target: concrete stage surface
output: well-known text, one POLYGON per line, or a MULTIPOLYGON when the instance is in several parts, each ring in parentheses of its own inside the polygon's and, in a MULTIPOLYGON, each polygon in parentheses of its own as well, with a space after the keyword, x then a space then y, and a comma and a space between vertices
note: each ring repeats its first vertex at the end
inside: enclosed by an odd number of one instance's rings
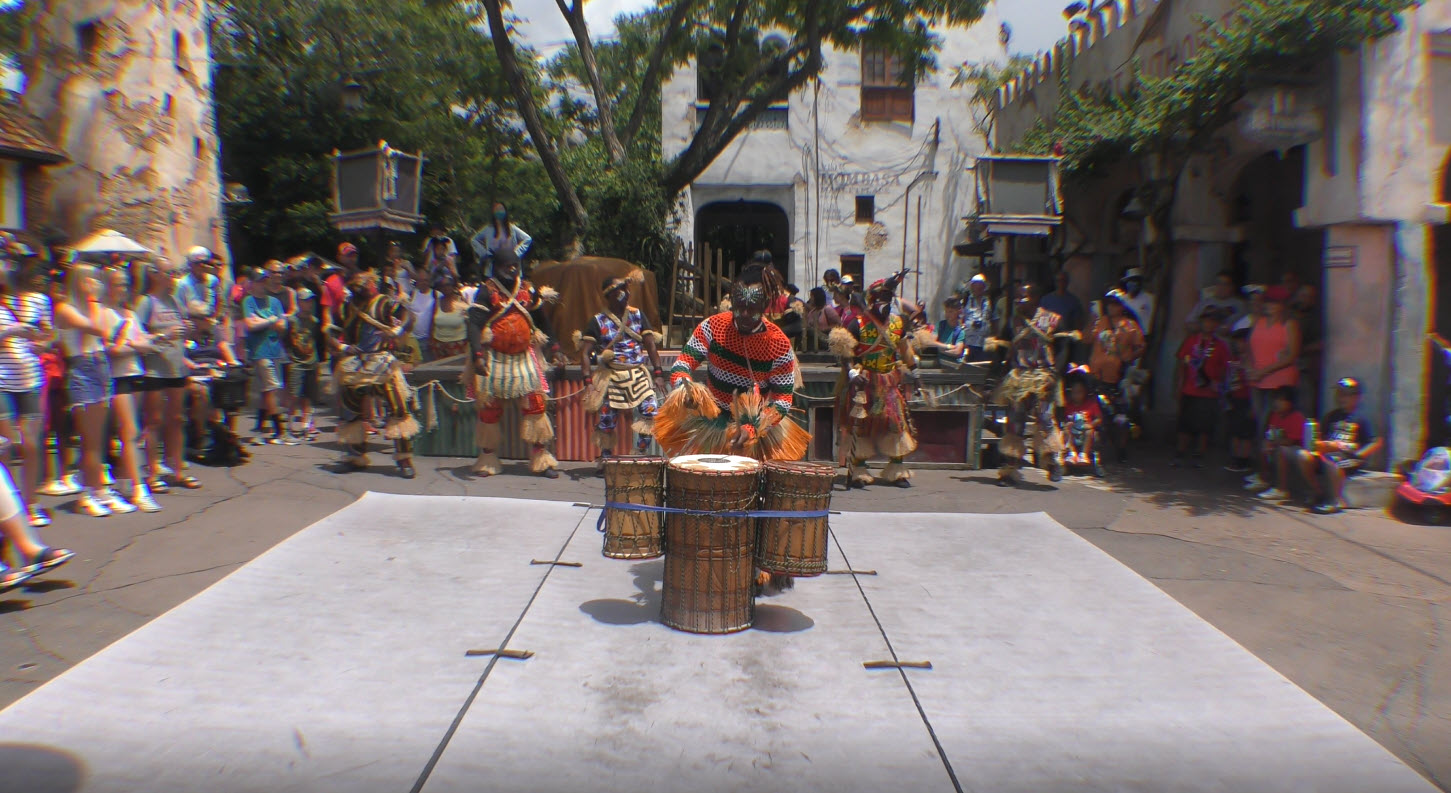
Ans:
POLYGON ((1436 790, 1387 751, 1149 583, 1044 515, 846 514, 833 517, 832 570, 872 571, 799 580, 794 590, 760 601, 755 629, 726 637, 675 633, 658 622, 662 563, 604 559, 594 510, 554 501, 371 495, 299 533, 215 585, 0 712, 0 791, 451 793, 457 791, 556 793, 671 791, 987 791, 993 793, 1080 791, 1397 793, 1436 790), (466 650, 503 648, 533 652, 527 660, 466 657, 466 650), (863 663, 891 659, 932 662, 932 669, 865 669, 863 663))

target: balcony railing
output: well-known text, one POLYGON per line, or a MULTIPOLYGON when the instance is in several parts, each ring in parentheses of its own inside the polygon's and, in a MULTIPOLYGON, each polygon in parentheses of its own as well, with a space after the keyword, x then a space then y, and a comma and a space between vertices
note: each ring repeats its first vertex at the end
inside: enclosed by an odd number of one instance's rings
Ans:
MULTIPOLYGON (((789 105, 785 103, 778 103, 770 106, 754 119, 750 126, 751 130, 789 130, 789 105)), ((709 102, 703 101, 696 101, 695 106, 694 126, 697 130, 709 107, 709 102)))

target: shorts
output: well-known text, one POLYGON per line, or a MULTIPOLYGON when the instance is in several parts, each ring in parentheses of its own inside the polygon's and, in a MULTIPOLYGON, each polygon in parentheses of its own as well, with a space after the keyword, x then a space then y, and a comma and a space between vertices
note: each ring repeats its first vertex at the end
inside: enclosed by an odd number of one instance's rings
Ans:
POLYGON ((1231 398, 1227 413, 1227 433, 1232 440, 1243 441, 1253 441, 1258 435, 1256 421, 1249 398, 1231 398))
POLYGON ((1178 420, 1178 432, 1187 435, 1212 435, 1216 428, 1220 404, 1216 398, 1181 396, 1178 420))
POLYGON ((321 401, 320 377, 317 364, 301 364, 289 363, 287 367, 286 378, 287 391, 291 397, 305 399, 311 403, 316 404, 321 401))
POLYGON ((189 378, 167 378, 147 376, 143 376, 137 389, 141 392, 157 392, 184 388, 189 378))
POLYGON ((7 421, 43 419, 45 412, 45 407, 41 388, 32 391, 16 392, 5 391, 0 393, 0 418, 7 421))
POLYGON ((137 394, 145 391, 145 375, 137 375, 135 376, 119 377, 113 379, 113 390, 115 395, 137 394))
POLYGON ((73 357, 68 360, 67 387, 70 407, 86 407, 98 404, 108 403, 114 394, 109 359, 102 353, 73 357))
POLYGON ((261 394, 281 390, 283 386, 281 367, 278 360, 264 358, 255 360, 253 364, 257 385, 257 392, 261 394))
POLYGON ((1319 453, 1319 463, 1322 468, 1328 468, 1332 466, 1339 469, 1343 475, 1352 476, 1361 473, 1364 465, 1364 460, 1342 452, 1319 453))

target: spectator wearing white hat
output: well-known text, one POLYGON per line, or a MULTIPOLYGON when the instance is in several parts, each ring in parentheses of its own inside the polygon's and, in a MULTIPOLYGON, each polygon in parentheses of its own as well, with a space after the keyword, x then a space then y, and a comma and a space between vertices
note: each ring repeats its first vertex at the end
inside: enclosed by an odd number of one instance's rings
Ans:
POLYGON ((208 249, 197 245, 189 250, 186 257, 188 273, 177 282, 175 296, 177 302, 185 308, 189 318, 215 318, 218 310, 219 278, 213 271, 214 254, 208 249))
POLYGON ((961 317, 964 361, 982 361, 991 358, 984 350, 987 339, 995 333, 1000 320, 1000 316, 994 305, 988 292, 988 279, 981 272, 969 279, 967 292, 962 298, 961 317))
POLYGON ((1155 297, 1144 290, 1144 277, 1141 269, 1136 267, 1127 269, 1120 282, 1125 296, 1123 302, 1125 306, 1138 322, 1146 337, 1151 336, 1155 309, 1155 297))

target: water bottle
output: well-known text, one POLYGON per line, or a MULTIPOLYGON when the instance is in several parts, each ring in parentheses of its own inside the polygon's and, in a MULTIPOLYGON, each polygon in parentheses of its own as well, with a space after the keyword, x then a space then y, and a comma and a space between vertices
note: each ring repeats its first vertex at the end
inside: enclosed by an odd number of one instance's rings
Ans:
POLYGON ((1304 425, 1304 445, 1306 450, 1313 451, 1317 449, 1319 438, 1319 430, 1318 423, 1314 420, 1307 420, 1304 425))

